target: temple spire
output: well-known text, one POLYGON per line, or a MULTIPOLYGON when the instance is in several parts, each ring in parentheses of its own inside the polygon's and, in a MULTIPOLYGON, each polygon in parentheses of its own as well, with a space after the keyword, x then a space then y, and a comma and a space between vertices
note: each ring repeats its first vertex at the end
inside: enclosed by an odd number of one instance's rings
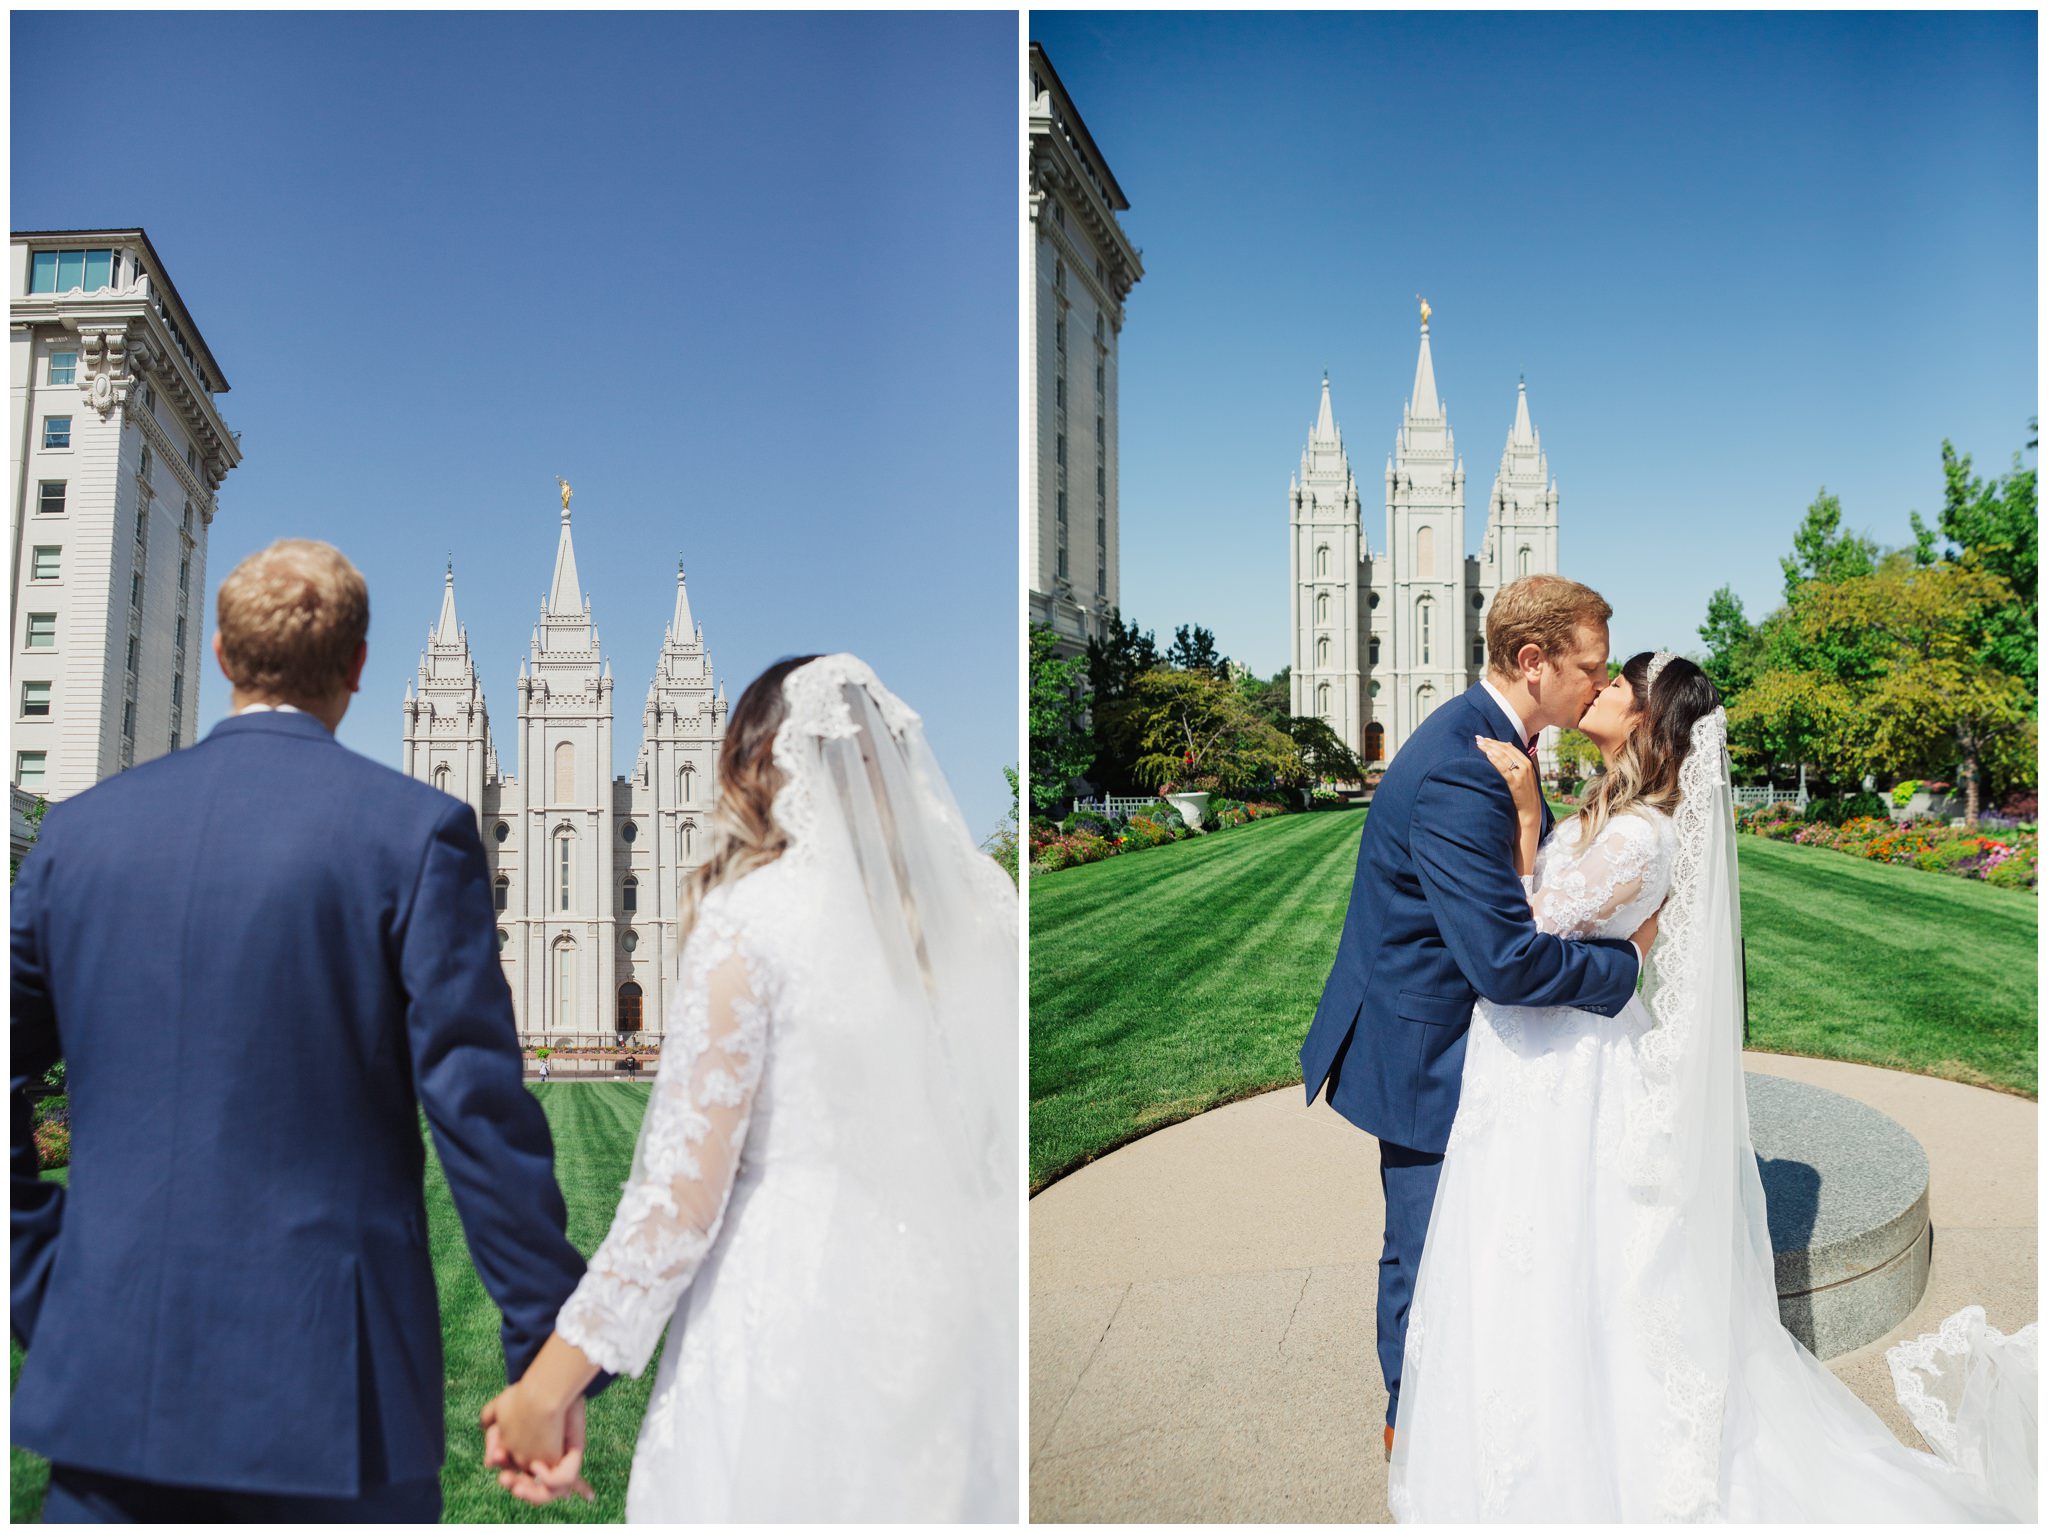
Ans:
POLYGON ((580 584, 574 553, 568 495, 564 492, 557 554, 547 606, 550 613, 558 616, 581 612, 583 607, 580 584))
POLYGON ((1326 371, 1323 376, 1318 416, 1312 435, 1313 442, 1334 443, 1337 439, 1330 393, 1329 378, 1326 371))
POLYGON ((1518 383, 1518 395, 1515 419, 1511 434, 1511 443, 1523 446, 1534 446, 1534 437, 1526 395, 1526 379, 1518 383))
POLYGON ((457 642, 461 636, 456 611, 451 555, 444 578, 444 593, 434 637, 437 643, 451 644, 457 642))
POLYGON ((678 565, 675 605, 671 628, 674 641, 679 644, 688 642, 695 630, 687 593, 683 561, 679 556, 678 565))
POLYGON ((1424 303, 1420 343, 1414 383, 1410 399, 1410 412, 1416 417, 1435 417, 1441 414, 1434 373, 1429 336, 1429 309, 1424 303))

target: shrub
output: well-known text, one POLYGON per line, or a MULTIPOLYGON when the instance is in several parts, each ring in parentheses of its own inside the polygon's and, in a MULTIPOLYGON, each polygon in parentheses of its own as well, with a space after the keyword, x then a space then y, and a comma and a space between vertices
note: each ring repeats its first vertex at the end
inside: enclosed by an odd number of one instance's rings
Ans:
POLYGON ((1310 808, 1318 810, 1336 809, 1343 805, 1343 797, 1333 790, 1319 787, 1310 794, 1310 808))
POLYGON ((1805 817, 1810 824, 1819 824, 1839 827, 1843 818, 1843 801, 1832 798, 1817 798, 1809 801, 1805 817))
POLYGON ((1981 875, 1986 883, 2006 888, 2029 889, 2037 887, 2038 851, 2033 847, 2015 850, 2012 854, 1985 868, 1981 875))
POLYGON ((1894 809, 1903 810, 1921 787, 1919 780, 1907 779, 1895 784, 1890 793, 1891 802, 1894 809))
POLYGON ((1078 832, 1067 839, 1066 845, 1073 864, 1084 864, 1098 862, 1111 855, 1115 849, 1114 844, 1104 837, 1084 832, 1078 832))
POLYGON ((1048 844, 1034 856, 1032 866, 1034 873, 1048 873, 1062 870, 1072 865, 1073 859, 1071 850, 1064 841, 1055 841, 1048 844))
POLYGON ((2006 818, 2020 822, 2035 822, 2037 818, 2037 792, 2028 788, 2011 793, 1999 804, 1997 813, 2006 818))
POLYGON ((534 1057, 538 1060, 546 1060, 553 1052, 548 1046, 538 1046, 533 1051, 534 1057))
POLYGON ((1891 806, 1886 798, 1873 792, 1853 794, 1843 802, 1843 822, 1861 818, 1888 817, 1891 806))
POLYGON ((68 1107, 68 1097, 56 1096, 41 1100, 36 1106, 32 1138, 39 1165, 44 1169, 68 1166, 70 1138, 68 1107))
POLYGON ((1120 822, 1101 812, 1093 810, 1079 810, 1066 817, 1060 824, 1060 831, 1067 833, 1085 831, 1102 836, 1112 835, 1122 826, 1120 822))

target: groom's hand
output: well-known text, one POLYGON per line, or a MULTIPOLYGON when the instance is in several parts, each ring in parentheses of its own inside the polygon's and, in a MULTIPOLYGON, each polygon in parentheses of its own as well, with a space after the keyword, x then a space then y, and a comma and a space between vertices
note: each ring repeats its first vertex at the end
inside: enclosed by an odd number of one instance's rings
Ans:
POLYGON ((579 1475, 586 1442, 585 1402, 576 1396, 565 1410, 554 1413, 535 1400, 533 1392, 515 1384, 488 1403, 480 1416, 485 1432, 484 1465, 500 1470, 499 1485, 521 1500, 539 1506, 573 1493, 594 1502, 594 1491, 579 1475))

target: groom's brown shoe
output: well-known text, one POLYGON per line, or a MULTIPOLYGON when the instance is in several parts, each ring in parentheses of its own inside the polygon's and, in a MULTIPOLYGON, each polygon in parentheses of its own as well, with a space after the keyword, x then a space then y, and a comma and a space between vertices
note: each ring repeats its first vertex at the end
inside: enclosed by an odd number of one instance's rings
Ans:
POLYGON ((1390 1463, 1394 1440, 1394 1427, 1390 1424, 1385 1427, 1384 1434, 1386 1457, 1390 1463))

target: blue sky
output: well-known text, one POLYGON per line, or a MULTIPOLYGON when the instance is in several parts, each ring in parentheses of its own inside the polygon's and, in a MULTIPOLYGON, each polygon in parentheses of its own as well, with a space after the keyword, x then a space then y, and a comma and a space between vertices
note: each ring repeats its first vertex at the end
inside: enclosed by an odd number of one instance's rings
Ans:
MULTIPOLYGON (((1008 810, 1001 768, 1017 759, 1016 20, 1012 14, 862 16, 113 14, 77 11, 12 17, 12 227, 144 226, 233 387, 219 405, 245 446, 210 537, 207 602, 238 558, 282 535, 330 539, 362 567, 372 591, 371 661, 340 737, 366 756, 399 763, 402 695, 437 610, 448 555, 506 771, 514 770, 515 677, 551 571, 559 523, 558 473, 573 482, 578 563, 617 682, 616 772, 629 771, 680 555, 687 561, 694 610, 730 697, 783 654, 853 649, 918 710, 977 836, 1008 810), (102 89, 153 105, 98 120, 102 89)), ((202 724, 223 716, 228 688, 216 671, 201 686, 202 724)))
POLYGON ((1512 419, 1520 371, 1561 493, 1561 565, 1613 602, 1612 649, 1694 648, 1709 593, 1731 584, 1754 618, 1777 604, 1793 529, 1822 484, 1842 498, 1846 523, 1892 546, 1909 542, 1908 511, 1938 511, 1944 436, 1988 471, 2007 469, 2037 409, 2036 18, 2030 13, 1955 15, 1266 15, 1037 12, 1031 22, 1134 206, 1122 219, 1147 263, 1120 336, 1122 606, 1166 640, 1177 622, 1212 626, 1222 649, 1266 675, 1288 662, 1287 485, 1313 421, 1324 368, 1364 504, 1368 545, 1385 550, 1383 470, 1415 372, 1418 291, 1431 301, 1434 368, 1467 469, 1467 552, 1478 552, 1488 493, 1512 419))

